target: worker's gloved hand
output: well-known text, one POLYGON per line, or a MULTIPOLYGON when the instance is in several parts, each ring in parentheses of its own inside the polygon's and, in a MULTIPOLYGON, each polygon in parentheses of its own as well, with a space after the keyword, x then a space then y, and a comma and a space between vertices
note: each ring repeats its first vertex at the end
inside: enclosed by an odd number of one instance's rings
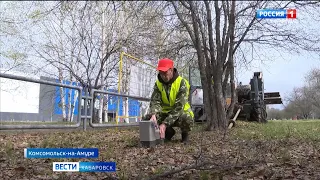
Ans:
POLYGON ((160 138, 163 139, 165 138, 165 134, 166 126, 165 124, 161 124, 159 128, 160 128, 160 138))
POLYGON ((155 115, 152 115, 150 121, 154 121, 153 122, 156 128, 159 128, 156 117, 155 115))

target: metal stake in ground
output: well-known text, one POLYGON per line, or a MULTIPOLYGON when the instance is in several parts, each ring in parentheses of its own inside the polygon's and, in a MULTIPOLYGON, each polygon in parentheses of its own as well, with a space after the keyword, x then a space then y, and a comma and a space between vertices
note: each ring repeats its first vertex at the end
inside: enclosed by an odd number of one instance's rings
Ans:
POLYGON ((234 117, 229 123, 228 129, 229 128, 230 129, 235 126, 235 122, 241 110, 241 108, 239 108, 236 113, 234 117))

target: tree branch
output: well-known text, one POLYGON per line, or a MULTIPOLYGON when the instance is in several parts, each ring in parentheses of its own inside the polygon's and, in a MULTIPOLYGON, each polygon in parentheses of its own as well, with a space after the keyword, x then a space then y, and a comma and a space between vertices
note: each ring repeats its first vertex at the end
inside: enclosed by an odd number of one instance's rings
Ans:
POLYGON ((174 3, 176 2, 171 1, 173 2, 171 2, 175 10, 176 14, 183 25, 187 30, 190 36, 190 37, 194 44, 196 43, 195 37, 191 29, 191 28, 183 18, 180 13, 176 4, 174 3))
POLYGON ((213 27, 212 22, 211 9, 208 1, 204 1, 206 9, 207 15, 207 22, 209 38, 209 45, 210 49, 211 65, 214 70, 216 67, 215 49, 215 48, 213 40, 213 27))
POLYGON ((198 170, 210 170, 222 173, 223 172, 235 169, 240 169, 252 167, 262 164, 265 164, 265 161, 259 161, 252 163, 247 163, 240 165, 227 165, 214 163, 206 161, 196 164, 189 166, 185 166, 179 169, 170 171, 160 174, 151 177, 147 180, 154 180, 166 177, 185 171, 193 169, 198 170), (209 167, 206 167, 207 166, 209 167))

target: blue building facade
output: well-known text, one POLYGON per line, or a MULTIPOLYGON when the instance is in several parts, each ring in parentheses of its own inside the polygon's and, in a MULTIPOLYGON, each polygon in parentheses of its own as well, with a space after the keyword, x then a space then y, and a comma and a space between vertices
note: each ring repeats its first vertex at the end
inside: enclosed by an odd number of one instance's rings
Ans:
MULTIPOLYGON (((59 86, 55 86, 43 84, 40 84, 39 93, 39 99, 33 99, 33 101, 38 101, 39 105, 38 113, 26 112, 0 112, 0 120, 7 121, 40 121, 44 122, 51 121, 62 121, 62 108, 61 104, 60 88, 59 86)), ((69 111, 72 111, 74 116, 73 120, 77 119, 79 115, 79 107, 78 97, 74 98, 77 89, 63 88, 65 96, 64 97, 66 104, 65 110, 67 115, 69 114, 69 111), (68 104, 69 98, 71 98, 71 104, 75 106, 70 110, 68 104), (69 92, 71 92, 71 97, 69 97, 69 92)), ((115 113, 118 112, 118 116, 125 116, 123 104, 125 98, 112 95, 108 95, 108 115, 112 114, 112 117, 115 117, 115 113)), ((141 116, 140 113, 140 104, 138 100, 133 99, 129 99, 129 112, 128 116, 133 117, 141 116)), ((42 76, 39 78, 42 80, 60 83, 60 80, 42 76)), ((80 86, 80 84, 75 82, 70 83, 70 81, 64 81, 63 84, 71 85, 76 86, 80 86)), ((108 91, 117 93, 117 89, 109 89, 108 91)), ((96 108, 92 111, 95 113, 97 110, 96 108)), ((81 112, 85 110, 81 107, 81 112)), ((95 114, 93 114, 93 118, 95 118, 95 114)), ((82 95, 85 95, 84 91, 82 95)), ((97 101, 99 98, 97 96, 97 101)), ((90 112, 87 114, 91 114, 90 112)))
MULTIPOLYGON (((119 102, 119 107, 118 114, 119 116, 123 116, 125 115, 123 105, 125 98, 117 96, 111 95, 109 95, 108 98, 108 111, 112 111, 117 112, 118 106, 118 100, 119 102)), ((140 116, 140 105, 139 101, 131 98, 129 98, 128 100, 129 106, 128 104, 129 108, 128 116, 140 116)), ((108 91, 117 93, 117 90, 113 89, 109 89, 108 91)))
MULTIPOLYGON (((74 115, 76 116, 79 114, 78 109, 78 98, 74 99, 76 91, 78 91, 75 89, 63 88, 64 92, 65 98, 64 97, 65 102, 69 102, 69 94, 71 90, 71 104, 73 105, 75 102, 74 111, 74 115)), ((54 101, 54 114, 58 115, 62 115, 61 98, 60 87, 56 86, 55 88, 54 101)), ((63 84, 71 85, 70 81, 63 81, 63 84)), ((68 105, 65 109, 67 115, 69 112, 69 108, 68 105)), ((77 83, 73 82, 72 84, 73 86, 77 86, 77 83)), ((56 79, 56 83, 60 83, 60 81, 56 79)))
MULTIPOLYGON (((108 95, 108 111, 111 112, 118 112, 119 117, 120 116, 124 116, 125 115, 123 106, 124 100, 125 98, 118 96, 112 95, 108 95), (118 105, 119 102, 119 107, 118 105)), ((140 103, 139 101, 135 99, 129 98, 128 103, 129 101, 129 112, 128 116, 140 116, 140 103)), ((61 115, 62 115, 61 100, 60 91, 60 87, 57 86, 55 89, 54 102, 54 114, 61 115)), ((65 98, 65 102, 69 102, 69 98, 68 95, 71 90, 71 104, 75 103, 74 116, 78 115, 78 98, 74 99, 74 95, 77 90, 75 89, 64 88, 65 98)), ((108 92, 112 92, 117 93, 117 89, 109 89, 108 92)), ((70 85, 71 84, 69 81, 65 81, 62 83, 70 85)), ((67 115, 69 111, 69 110, 67 105, 66 110, 67 115)), ((77 83, 73 82, 72 85, 77 86, 77 83)), ((101 99, 99 98, 101 97, 97 96, 97 100, 101 99)), ((85 94, 83 91, 82 93, 83 97, 85 94)), ((59 83, 59 80, 56 80, 57 83, 59 83)))

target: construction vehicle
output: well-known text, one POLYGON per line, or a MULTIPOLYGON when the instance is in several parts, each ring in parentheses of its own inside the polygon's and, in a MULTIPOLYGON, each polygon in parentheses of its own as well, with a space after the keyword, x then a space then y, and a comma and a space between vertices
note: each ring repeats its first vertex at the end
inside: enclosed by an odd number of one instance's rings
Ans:
MULTIPOLYGON (((240 82, 238 86, 236 86, 236 101, 234 111, 232 116, 233 118, 229 123, 229 125, 234 126, 236 120, 240 120, 253 121, 263 123, 267 122, 267 118, 266 105, 275 104, 283 104, 279 92, 264 92, 264 83, 262 77, 262 72, 254 72, 253 78, 250 80, 250 84, 244 85, 240 82)), ((206 121, 205 112, 205 108, 203 104, 203 95, 201 86, 193 86, 191 83, 191 89, 190 96, 191 105, 195 115, 195 122, 201 122, 206 121)), ((227 93, 226 104, 227 109, 231 102, 231 95, 230 91, 226 93, 227 93)))

